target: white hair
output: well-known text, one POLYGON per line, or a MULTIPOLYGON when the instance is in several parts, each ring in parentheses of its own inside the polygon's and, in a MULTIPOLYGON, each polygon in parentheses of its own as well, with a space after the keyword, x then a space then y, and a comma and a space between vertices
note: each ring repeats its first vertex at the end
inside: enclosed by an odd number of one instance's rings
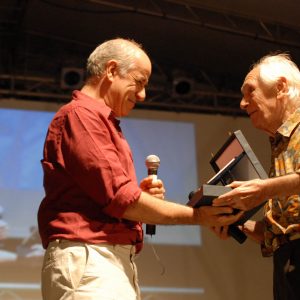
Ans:
POLYGON ((288 85, 288 91, 287 96, 292 100, 296 100, 300 95, 300 72, 296 64, 291 60, 290 56, 286 53, 280 53, 278 54, 272 54, 262 57, 258 62, 253 65, 252 70, 256 68, 258 69, 259 76, 258 79, 264 84, 270 87, 275 86, 278 80, 282 77, 286 78, 288 85))
POLYGON ((135 66, 135 56, 136 52, 141 50, 144 52, 141 45, 132 40, 120 38, 110 40, 106 41, 98 46, 90 55, 87 62, 87 73, 88 77, 95 76, 101 76, 105 70, 106 65, 109 60, 116 60, 118 64, 119 71, 121 76, 124 76, 128 71, 132 70, 135 66))

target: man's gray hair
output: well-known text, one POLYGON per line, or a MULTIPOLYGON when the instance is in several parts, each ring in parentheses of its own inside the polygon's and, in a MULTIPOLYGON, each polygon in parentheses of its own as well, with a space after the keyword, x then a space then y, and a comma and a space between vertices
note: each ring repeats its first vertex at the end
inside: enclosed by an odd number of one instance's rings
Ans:
POLYGON ((132 70, 135 66, 134 62, 135 60, 135 55, 137 51, 141 50, 145 52, 142 48, 142 46, 133 40, 126 39, 120 38, 116 38, 111 40, 106 41, 98 46, 90 55, 87 62, 87 77, 96 76, 101 76, 105 70, 106 65, 108 61, 112 60, 116 60, 118 64, 119 71, 121 76, 124 76, 128 71, 132 70))
POLYGON ((259 72, 259 78, 265 85, 270 86, 275 86, 278 80, 282 77, 286 78, 288 85, 288 91, 287 95, 291 100, 295 100, 299 99, 300 93, 300 72, 297 66, 291 59, 290 55, 286 53, 279 53, 277 54, 270 54, 263 57, 256 63, 253 65, 252 70, 257 68, 259 72))

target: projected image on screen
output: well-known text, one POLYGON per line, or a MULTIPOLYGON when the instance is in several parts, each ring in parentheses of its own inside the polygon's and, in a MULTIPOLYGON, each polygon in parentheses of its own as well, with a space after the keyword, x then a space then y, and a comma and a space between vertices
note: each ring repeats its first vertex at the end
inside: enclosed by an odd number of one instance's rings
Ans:
MULTIPOLYGON (((150 154, 154 154, 160 157, 160 166, 158 170, 158 177, 163 180, 166 188, 166 198, 170 199, 182 204, 186 203, 188 193, 197 185, 196 152, 194 127, 193 123, 142 120, 130 119, 126 119, 122 125, 124 133, 132 149, 136 168, 137 176, 139 180, 143 178, 147 175, 147 170, 145 164, 146 157, 150 154)), ((152 242, 156 243, 171 244, 194 245, 200 245, 201 241, 200 229, 199 226, 157 226, 156 233, 152 238, 152 242)), ((146 241, 149 236, 145 236, 146 241)))
POLYGON ((8 236, 15 238, 23 238, 27 237, 32 227, 36 226, 36 212, 39 204, 44 194, 42 184, 42 172, 40 163, 45 135, 48 125, 53 116, 53 113, 17 110, 0 109, 0 121, 1 125, 0 132, 1 143, 0 148, 0 153, 2 160, 2 167, 0 170, 0 186, 1 192, 0 205, 3 209, 3 218, 8 224, 8 236))

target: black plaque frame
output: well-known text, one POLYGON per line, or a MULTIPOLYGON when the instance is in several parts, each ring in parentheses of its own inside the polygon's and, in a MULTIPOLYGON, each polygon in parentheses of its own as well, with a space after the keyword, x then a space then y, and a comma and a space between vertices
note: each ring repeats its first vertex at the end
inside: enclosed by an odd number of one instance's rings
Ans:
MULTIPOLYGON (((211 205, 213 200, 214 199, 230 190, 230 188, 226 185, 235 180, 249 180, 257 178, 266 179, 268 176, 242 132, 238 130, 233 133, 230 136, 210 161, 210 163, 216 173, 206 184, 201 186, 196 192, 193 192, 187 205, 194 207, 198 207, 204 205, 211 205)), ((262 204, 250 210, 245 212, 241 219, 229 226, 229 232, 238 242, 242 243, 246 240, 246 236, 238 227, 238 225, 242 225, 260 209, 264 204, 263 202, 262 204)))

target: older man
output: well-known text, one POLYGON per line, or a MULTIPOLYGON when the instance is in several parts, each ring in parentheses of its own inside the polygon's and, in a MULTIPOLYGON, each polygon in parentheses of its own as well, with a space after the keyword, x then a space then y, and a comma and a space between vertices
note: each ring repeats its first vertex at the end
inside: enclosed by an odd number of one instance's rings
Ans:
MULTIPOLYGON (((227 205, 244 210, 248 210, 268 200, 265 207, 264 220, 259 222, 247 221, 243 228, 245 233, 262 245, 262 253, 266 256, 273 255, 274 269, 273 283, 274 289, 274 300, 300 300, 300 294, 300 173, 300 73, 298 68, 288 55, 283 54, 268 55, 255 64, 246 77, 241 89, 243 96, 240 105, 242 109, 246 111, 250 118, 253 126, 267 133, 270 137, 272 153, 272 162, 269 179, 263 180, 257 179, 244 182, 233 182, 230 186, 234 189, 215 200, 214 206, 227 205)), ((216 229, 221 237, 226 238, 227 234, 226 228, 216 229)))
POLYGON ((160 180, 153 182, 151 177, 144 178, 138 187, 130 149, 123 135, 117 117, 127 116, 137 102, 142 102, 145 98, 145 89, 151 73, 151 62, 144 50, 134 41, 118 38, 105 42, 97 47, 89 57, 87 65, 87 81, 81 90, 73 92, 72 101, 61 108, 54 117, 49 127, 44 147, 43 167, 45 195, 38 212, 39 231, 46 250, 42 272, 42 292, 44 300, 72 299, 77 300, 94 300, 109 299, 136 300, 140 299, 134 256, 141 250, 143 242, 142 222, 152 224, 180 224, 225 225, 236 221, 241 215, 228 215, 234 210, 229 207, 205 207, 197 209, 162 200, 165 192, 163 184, 160 180))

